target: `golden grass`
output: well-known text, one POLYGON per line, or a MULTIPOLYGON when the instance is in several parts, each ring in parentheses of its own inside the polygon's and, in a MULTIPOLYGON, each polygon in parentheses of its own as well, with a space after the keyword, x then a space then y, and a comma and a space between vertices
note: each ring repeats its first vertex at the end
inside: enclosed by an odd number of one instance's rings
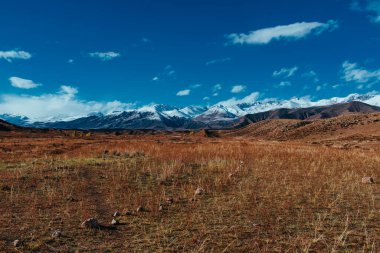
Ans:
MULTIPOLYGON (((42 139, 46 145, 31 141, 30 153, 17 157, 14 153, 10 153, 0 170, 0 249, 4 251, 69 252, 195 252, 378 252, 380 244, 380 184, 365 185, 360 183, 363 176, 373 176, 377 181, 380 177, 380 154, 362 149, 341 150, 323 146, 289 142, 249 141, 237 141, 233 139, 195 139, 158 137, 142 137, 109 136, 90 139, 76 138, 42 139), (116 217, 122 223, 113 230, 92 231, 80 228, 81 222, 90 217, 96 217, 101 224, 110 225, 114 211, 130 210, 135 212, 138 206, 144 206, 148 211, 129 216, 116 217), (199 187, 205 188, 206 194, 194 197, 194 192, 199 187), (51 233, 58 229, 62 231, 62 237, 52 238, 51 233), (22 243, 18 248, 13 248, 14 239, 21 239, 22 243), (58 149, 63 151, 47 155, 47 149, 58 149), (165 204, 167 197, 174 197, 174 204, 165 204), (159 203, 164 203, 164 210, 159 212, 159 203)), ((9 152, 21 152, 22 149, 14 149, 9 152)))

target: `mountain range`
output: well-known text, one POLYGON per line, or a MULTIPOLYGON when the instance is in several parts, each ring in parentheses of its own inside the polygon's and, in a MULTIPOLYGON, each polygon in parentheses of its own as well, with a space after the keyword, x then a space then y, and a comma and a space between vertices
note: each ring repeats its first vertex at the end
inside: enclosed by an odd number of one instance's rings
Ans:
POLYGON ((370 94, 361 95, 359 94, 352 94, 343 98, 333 98, 313 102, 306 98, 294 98, 287 100, 272 99, 256 100, 255 94, 250 94, 252 95, 240 100, 234 99, 218 103, 214 105, 206 107, 200 106, 190 106, 181 108, 165 105, 159 105, 147 106, 133 110, 115 112, 105 115, 99 112, 95 112, 87 116, 69 120, 47 121, 34 121, 22 115, 14 115, 6 114, 0 115, 0 118, 15 125, 42 128, 77 129, 146 129, 169 130, 212 128, 222 128, 231 127, 236 125, 268 119, 279 118, 297 119, 334 117, 350 111, 355 112, 364 113, 378 111, 380 104, 380 95, 370 94), (363 102, 361 103, 351 103, 353 102, 363 102))

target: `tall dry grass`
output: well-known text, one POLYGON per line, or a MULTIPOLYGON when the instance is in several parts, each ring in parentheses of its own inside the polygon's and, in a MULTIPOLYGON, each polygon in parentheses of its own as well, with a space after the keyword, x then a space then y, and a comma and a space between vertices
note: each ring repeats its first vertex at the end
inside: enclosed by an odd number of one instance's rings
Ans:
POLYGON ((365 175, 380 179, 380 155, 366 150, 342 150, 316 145, 286 142, 268 142, 238 141, 231 139, 171 139, 167 137, 131 138, 106 136, 98 139, 57 139, 45 140, 49 145, 32 144, 31 153, 7 161, 0 171, 0 249, 5 251, 14 250, 12 241, 19 238, 24 243, 17 249, 24 251, 76 251, 153 252, 367 252, 379 252, 380 234, 379 205, 380 195, 379 184, 367 185, 361 184, 361 178, 365 175), (103 224, 109 224, 115 211, 136 210, 140 205, 149 211, 118 218, 122 224, 111 230, 94 231, 81 229, 79 224, 86 218, 95 217, 103 224), (47 155, 46 149, 55 143, 63 144, 55 147, 63 152, 47 155), (199 186, 207 192, 201 196, 193 196, 199 186), (52 238, 51 233, 58 229, 62 231, 62 237, 52 238), (170 196, 174 199, 173 205, 165 202, 170 196), (164 210, 159 210, 160 202, 164 204, 164 210))

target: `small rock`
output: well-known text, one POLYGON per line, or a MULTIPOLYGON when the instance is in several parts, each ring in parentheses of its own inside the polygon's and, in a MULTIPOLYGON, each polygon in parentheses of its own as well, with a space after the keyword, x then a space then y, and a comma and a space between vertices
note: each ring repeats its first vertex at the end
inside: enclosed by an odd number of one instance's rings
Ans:
POLYGON ((205 192, 206 191, 202 188, 201 187, 197 188, 195 192, 195 196, 203 195, 205 192))
POLYGON ((147 209, 142 206, 140 206, 137 208, 137 212, 147 212, 147 209))
POLYGON ((118 225, 119 223, 119 221, 115 219, 112 219, 111 224, 114 225, 118 225))
POLYGON ((164 209, 164 208, 163 204, 160 204, 159 207, 159 211, 163 211, 164 209))
POLYGON ((371 177, 363 177, 361 182, 364 184, 373 184, 374 183, 374 179, 371 177))
POLYGON ((98 229, 100 228, 100 226, 98 222, 95 218, 90 218, 86 220, 81 224, 82 229, 83 228, 98 229))
POLYGON ((172 197, 168 197, 166 200, 166 203, 169 204, 173 204, 174 203, 174 199, 172 197))
POLYGON ((20 246, 21 243, 19 239, 16 239, 13 243, 14 247, 16 247, 20 246))
POLYGON ((120 216, 120 212, 116 211, 113 215, 113 217, 117 217, 120 216))
POLYGON ((61 236, 62 234, 60 230, 55 230, 52 234, 51 236, 54 238, 57 238, 61 236))
POLYGON ((125 215, 128 216, 132 216, 133 214, 133 212, 128 210, 126 212, 125 210, 125 215))
POLYGON ((71 195, 67 197, 66 200, 70 202, 74 202, 77 200, 72 196, 71 195))

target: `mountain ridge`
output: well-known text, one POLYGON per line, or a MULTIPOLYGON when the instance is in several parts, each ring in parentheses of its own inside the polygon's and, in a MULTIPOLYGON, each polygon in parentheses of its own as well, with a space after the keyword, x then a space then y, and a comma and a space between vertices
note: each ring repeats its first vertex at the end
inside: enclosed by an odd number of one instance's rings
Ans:
POLYGON ((341 98, 337 97, 313 102, 306 98, 294 98, 287 100, 269 99, 257 100, 257 94, 252 94, 240 100, 233 99, 221 102, 208 107, 200 106, 190 106, 182 108, 161 104, 141 107, 141 108, 125 111, 118 111, 107 114, 99 112, 90 113, 86 116, 73 119, 61 120, 33 121, 26 117, 15 115, 6 114, 0 115, 0 118, 14 124, 27 127, 46 128, 75 129, 143 129, 174 130, 227 128, 238 124, 242 124, 242 119, 249 123, 249 119, 245 116, 257 114, 255 118, 277 118, 273 115, 270 116, 267 114, 274 110, 279 110, 276 114, 289 114, 291 109, 293 114, 296 112, 303 112, 299 109, 322 107, 349 103, 357 101, 369 104, 375 106, 380 106, 380 95, 368 94, 350 94, 349 96, 341 98))

